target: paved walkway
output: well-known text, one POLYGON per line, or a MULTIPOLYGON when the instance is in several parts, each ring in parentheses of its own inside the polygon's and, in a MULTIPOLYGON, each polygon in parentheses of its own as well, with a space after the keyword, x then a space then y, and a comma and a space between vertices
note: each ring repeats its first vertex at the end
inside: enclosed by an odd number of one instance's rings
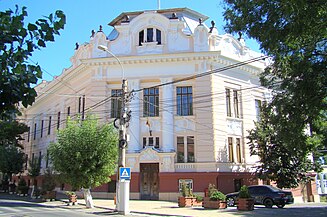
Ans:
MULTIPOLYGON (((288 205, 283 209, 279 209, 276 207, 271 209, 265 208, 262 206, 255 206, 255 211, 239 211, 234 207, 229 207, 226 209, 205 209, 202 207, 192 207, 182 208, 178 207, 177 202, 159 201, 129 200, 131 215, 144 216, 165 216, 194 217, 206 217, 210 216, 229 217, 236 216, 241 217, 254 216, 258 217, 277 216, 304 216, 300 213, 307 212, 314 209, 318 207, 319 209, 317 215, 321 212, 325 214, 318 216, 325 216, 327 213, 327 203, 305 203, 288 205)), ((96 207, 105 209, 113 211, 115 207, 113 200, 94 199, 94 203, 96 207)), ((81 205, 86 203, 81 198, 78 202, 81 205)), ((313 213, 310 213, 314 216, 317 216, 313 213)))

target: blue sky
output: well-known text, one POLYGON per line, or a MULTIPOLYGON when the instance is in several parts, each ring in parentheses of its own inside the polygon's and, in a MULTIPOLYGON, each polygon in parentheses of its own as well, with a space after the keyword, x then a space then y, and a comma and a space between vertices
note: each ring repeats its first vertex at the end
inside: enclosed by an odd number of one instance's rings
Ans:
MULTIPOLYGON (((0 12, 10 8, 14 10, 16 4, 21 7, 26 5, 28 14, 27 22, 34 22, 38 19, 53 13, 58 9, 65 12, 67 21, 65 28, 60 35, 55 38, 55 42, 47 44, 47 47, 34 53, 31 59, 39 64, 45 72, 43 74, 43 80, 52 80, 54 75, 60 75, 63 69, 71 66, 69 58, 73 55, 76 41, 80 44, 88 42, 92 29, 99 30, 99 25, 103 25, 103 31, 108 35, 113 28, 106 25, 121 13, 124 12, 148 10, 153 10, 158 8, 157 0, 67 0, 0 0, 0 12)), ((209 17, 206 23, 210 27, 210 21, 214 20, 220 34, 224 33, 223 26, 225 23, 223 19, 223 7, 222 0, 160 0, 161 9, 181 7, 186 7, 199 12, 209 17)), ((259 47, 257 43, 251 40, 245 38, 247 46, 258 51, 259 47)))

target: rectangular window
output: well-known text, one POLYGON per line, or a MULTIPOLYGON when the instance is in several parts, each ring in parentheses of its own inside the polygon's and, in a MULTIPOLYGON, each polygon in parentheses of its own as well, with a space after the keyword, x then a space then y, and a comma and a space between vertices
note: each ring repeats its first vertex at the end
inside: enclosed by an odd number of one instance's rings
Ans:
POLYGON ((184 137, 177 137, 177 163, 184 163, 184 137))
POLYGON ((231 102, 230 89, 226 89, 226 106, 227 116, 230 117, 231 117, 231 102))
POLYGON ((28 143, 30 140, 30 132, 31 134, 30 130, 31 131, 29 126, 28 130, 27 139, 28 143))
POLYGON ((238 118, 240 117, 239 110, 239 95, 237 90, 234 90, 233 93, 234 100, 233 98, 234 106, 233 104, 234 108, 234 115, 237 119, 238 118))
POLYGON ((139 32, 139 46, 142 46, 142 43, 144 43, 144 30, 143 30, 139 32))
POLYGON ((255 105, 256 119, 258 121, 260 121, 260 116, 262 104, 261 100, 255 100, 255 105))
POLYGON ((154 146, 155 148, 159 148, 159 144, 160 146, 159 142, 159 140, 160 142, 159 137, 143 137, 143 148, 145 148, 147 146, 154 146))
POLYGON ((34 127, 34 133, 33 140, 37 139, 36 138, 36 135, 37 125, 35 122, 34 127))
POLYGON ((40 135, 41 139, 43 136, 44 120, 43 119, 41 122, 41 127, 40 132, 41 130, 40 135))
POLYGON ((157 88, 145 88, 143 94, 143 102, 144 100, 143 113, 144 117, 150 117, 159 116, 159 89, 157 88))
POLYGON ((52 134, 51 133, 51 121, 52 117, 50 115, 49 117, 48 130, 48 135, 52 134))
POLYGON ((120 89, 114 89, 112 90, 111 91, 111 118, 119 118, 121 114, 121 109, 122 103, 121 98, 122 94, 122 90, 120 89))
POLYGON ((147 145, 147 138, 145 137, 143 137, 143 147, 144 149, 147 145))
POLYGON ((177 115, 182 116, 194 115, 193 114, 193 102, 192 91, 192 87, 188 86, 184 87, 177 87, 177 115))
POLYGON ((58 112, 57 121, 57 129, 61 128, 60 127, 60 112, 58 112))
POLYGON ((153 28, 147 28, 147 42, 153 42, 153 28))
POLYGON ((39 167, 41 168, 41 164, 42 156, 41 150, 39 153, 38 162, 39 167))
POLYGON ((158 29, 156 29, 156 40, 158 45, 162 44, 161 43, 161 31, 158 29))
POLYGON ((154 140, 153 137, 149 137, 148 139, 149 141, 148 145, 151 146, 155 145, 154 144, 154 140))
POLYGON ((71 106, 67 107, 67 117, 70 117, 70 107, 71 106))
POLYGON ((48 168, 49 164, 49 151, 47 151, 46 160, 46 168, 48 168))
POLYGON ((187 162, 195 162, 194 153, 194 137, 192 136, 187 136, 187 162))
POLYGON ((160 145, 159 137, 156 137, 155 148, 158 149, 159 149, 160 145))
POLYGON ((240 138, 236 138, 236 147, 237 161, 238 163, 242 163, 241 158, 242 158, 241 153, 241 139, 240 138))
POLYGON ((192 191, 190 192, 193 192, 193 180, 191 179, 179 179, 179 190, 181 193, 182 189, 182 184, 185 183, 187 187, 188 188, 192 191))
POLYGON ((84 120, 85 114, 85 103, 86 99, 84 94, 83 96, 82 101, 82 120, 84 120))
POLYGON ((81 111, 82 99, 83 98, 79 97, 78 104, 78 113, 81 113, 81 111))
POLYGON ((228 137, 228 148, 229 160, 230 162, 234 162, 233 147, 233 139, 232 137, 228 137))

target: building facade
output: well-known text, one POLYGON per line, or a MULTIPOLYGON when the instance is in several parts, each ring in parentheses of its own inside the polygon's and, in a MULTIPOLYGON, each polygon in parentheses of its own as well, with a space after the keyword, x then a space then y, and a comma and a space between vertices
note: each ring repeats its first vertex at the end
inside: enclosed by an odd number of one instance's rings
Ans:
MULTIPOLYGON (((99 32, 92 31, 89 42, 77 46, 71 59, 72 67, 63 70, 62 74, 49 82, 44 81, 36 87, 38 96, 34 104, 23 111, 22 119, 29 125, 30 131, 25 137, 25 151, 29 158, 42 157, 41 163, 42 169, 52 164, 46 160, 48 144, 56 140, 56 131, 65 127, 65 121, 68 116, 74 117, 79 114, 83 116, 89 113, 94 114, 104 122, 112 122, 120 115, 121 103, 120 99, 122 76, 127 80, 130 94, 128 105, 131 116, 128 129, 128 144, 125 164, 132 169, 131 188, 131 199, 142 199, 177 200, 181 181, 187 182, 194 192, 202 194, 211 182, 225 193, 237 190, 244 184, 258 183, 252 174, 252 168, 258 159, 250 155, 246 137, 249 130, 254 127, 254 122, 259 118, 260 104, 269 97, 269 91, 261 86, 258 77, 266 66, 259 53, 249 50, 241 36, 237 39, 228 34, 219 34, 213 21, 208 28, 204 23, 209 17, 187 8, 177 8, 163 10, 122 13, 108 24, 114 28, 111 33, 105 34, 100 26, 99 32), (99 49, 100 45, 107 47, 109 51, 116 55, 120 62, 108 53, 99 49)), ((116 177, 112 177, 112 182, 93 189, 94 196, 109 197, 113 196, 116 177)))

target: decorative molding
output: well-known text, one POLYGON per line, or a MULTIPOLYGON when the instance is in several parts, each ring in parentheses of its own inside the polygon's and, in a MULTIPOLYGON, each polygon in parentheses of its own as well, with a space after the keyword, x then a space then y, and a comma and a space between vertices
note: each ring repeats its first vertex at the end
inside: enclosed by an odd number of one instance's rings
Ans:
POLYGON ((157 152, 151 147, 147 147, 143 150, 142 150, 139 156, 139 161, 140 163, 145 162, 159 162, 160 160, 160 158, 157 152))

